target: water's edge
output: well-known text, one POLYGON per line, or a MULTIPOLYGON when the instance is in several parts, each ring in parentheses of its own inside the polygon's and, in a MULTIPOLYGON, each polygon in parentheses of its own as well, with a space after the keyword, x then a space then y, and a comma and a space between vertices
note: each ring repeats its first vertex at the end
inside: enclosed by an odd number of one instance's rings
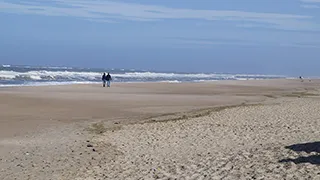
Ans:
POLYGON ((59 67, 38 67, 24 66, 2 65, 0 68, 0 86, 27 86, 50 85, 80 84, 100 83, 103 72, 110 72, 114 82, 166 82, 170 83, 191 82, 216 81, 219 80, 246 80, 269 79, 289 78, 281 75, 245 74, 214 73, 182 73, 154 72, 131 69, 128 70, 124 69, 99 69, 81 68, 59 67))

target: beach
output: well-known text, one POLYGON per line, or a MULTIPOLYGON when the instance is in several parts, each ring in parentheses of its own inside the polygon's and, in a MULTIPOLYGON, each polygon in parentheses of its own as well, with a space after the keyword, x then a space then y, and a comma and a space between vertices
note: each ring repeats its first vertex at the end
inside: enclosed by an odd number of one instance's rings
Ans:
POLYGON ((318 142, 320 138, 320 80, 304 81, 293 79, 278 79, 276 80, 224 81, 189 83, 114 83, 111 88, 102 88, 100 84, 23 87, 5 87, 0 89, 0 179, 8 180, 15 179, 211 179, 320 179, 320 147, 318 142))

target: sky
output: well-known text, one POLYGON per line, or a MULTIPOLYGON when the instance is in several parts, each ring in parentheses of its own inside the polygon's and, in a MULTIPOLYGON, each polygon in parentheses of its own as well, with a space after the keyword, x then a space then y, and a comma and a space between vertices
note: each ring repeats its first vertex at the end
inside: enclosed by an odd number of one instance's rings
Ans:
POLYGON ((109 68, 130 68, 163 71, 247 73, 320 76, 320 0, 115 0, 111 1, 107 0, 0 0, 0 64, 30 65, 37 66, 59 66, 109 68))

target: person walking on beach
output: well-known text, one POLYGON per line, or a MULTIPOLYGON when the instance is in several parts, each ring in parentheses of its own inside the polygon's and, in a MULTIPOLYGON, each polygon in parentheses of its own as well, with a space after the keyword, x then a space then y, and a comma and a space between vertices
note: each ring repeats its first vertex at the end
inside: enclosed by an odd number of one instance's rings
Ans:
POLYGON ((110 87, 111 82, 110 82, 112 79, 111 75, 109 74, 111 73, 108 73, 105 79, 107 82, 107 87, 110 87))
POLYGON ((103 87, 105 87, 106 83, 106 73, 104 73, 102 77, 103 87))
POLYGON ((303 81, 303 79, 301 75, 299 78, 301 81, 302 83, 303 81))

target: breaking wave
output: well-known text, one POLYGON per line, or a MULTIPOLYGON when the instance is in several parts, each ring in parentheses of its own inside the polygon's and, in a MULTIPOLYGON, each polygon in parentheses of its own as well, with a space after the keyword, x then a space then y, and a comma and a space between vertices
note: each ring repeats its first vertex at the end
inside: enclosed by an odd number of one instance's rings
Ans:
POLYGON ((203 73, 165 73, 155 72, 137 71, 133 69, 128 70, 122 69, 101 70, 93 69, 80 69, 64 67, 43 67, 39 68, 33 67, 19 67, 7 65, 2 65, 2 68, 0 65, 0 85, 21 84, 23 85, 28 84, 39 84, 39 83, 52 85, 65 83, 69 84, 74 83, 91 83, 100 82, 101 78, 102 72, 107 71, 111 72, 114 82, 167 82, 171 83, 188 82, 217 81, 215 80, 242 80, 263 79, 267 79, 286 78, 285 76, 273 75, 245 74, 229 74, 213 73, 209 74, 203 73))

